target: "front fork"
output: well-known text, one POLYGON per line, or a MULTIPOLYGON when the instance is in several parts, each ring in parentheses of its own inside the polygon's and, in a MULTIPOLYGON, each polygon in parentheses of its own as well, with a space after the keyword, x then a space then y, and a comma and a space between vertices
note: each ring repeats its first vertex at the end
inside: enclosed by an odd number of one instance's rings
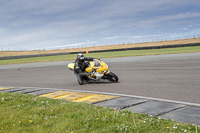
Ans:
POLYGON ((104 73, 104 77, 103 75, 102 79, 108 79, 108 74, 110 73, 109 69, 108 72, 104 73))
POLYGON ((110 73, 109 69, 108 72, 105 73, 106 75, 110 73))

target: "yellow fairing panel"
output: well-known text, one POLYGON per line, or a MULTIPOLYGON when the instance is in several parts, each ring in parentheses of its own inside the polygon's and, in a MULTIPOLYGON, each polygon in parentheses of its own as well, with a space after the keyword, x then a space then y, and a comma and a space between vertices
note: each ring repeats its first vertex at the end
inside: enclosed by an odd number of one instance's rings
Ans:
POLYGON ((75 63, 69 63, 68 66, 70 69, 74 69, 74 67, 75 63))
POLYGON ((108 70, 107 66, 105 62, 101 61, 101 67, 100 65, 99 69, 97 69, 98 74, 99 73, 103 71, 108 71, 108 70))
POLYGON ((94 67, 94 65, 93 61, 88 62, 91 63, 89 64, 91 65, 84 70, 89 73, 94 69, 91 67, 94 67))
POLYGON ((90 67, 88 67, 84 70, 86 70, 86 72, 90 73, 93 69, 90 67))
POLYGON ((103 71, 108 71, 108 69, 106 63, 102 61, 100 61, 96 59, 101 65, 97 67, 94 67, 94 65, 95 65, 93 61, 88 62, 90 63, 90 66, 85 69, 86 71, 86 72, 90 73, 93 69, 96 69, 97 72, 100 73, 103 71))

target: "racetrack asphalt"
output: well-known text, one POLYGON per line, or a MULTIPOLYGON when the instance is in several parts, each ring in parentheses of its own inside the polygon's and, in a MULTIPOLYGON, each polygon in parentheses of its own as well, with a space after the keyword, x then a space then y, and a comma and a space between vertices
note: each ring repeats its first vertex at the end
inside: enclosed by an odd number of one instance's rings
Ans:
POLYGON ((0 86, 30 87, 49 88, 54 88, 75 90, 92 91, 102 92, 123 94, 155 98, 187 102, 200 104, 200 100, 199 96, 200 92, 200 53, 187 53, 185 54, 181 54, 159 55, 149 56, 127 57, 101 59, 108 64, 110 70, 117 74, 119 78, 119 83, 110 83, 106 81, 96 82, 90 83, 80 86, 77 82, 76 78, 72 71, 67 68, 67 64, 72 61, 37 63, 26 64, 10 65, 0 65, 0 86))

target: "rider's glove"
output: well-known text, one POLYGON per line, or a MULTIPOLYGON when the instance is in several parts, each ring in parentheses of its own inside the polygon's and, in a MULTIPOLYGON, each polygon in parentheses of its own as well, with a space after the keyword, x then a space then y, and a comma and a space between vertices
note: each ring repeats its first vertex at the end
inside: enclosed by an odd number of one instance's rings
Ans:
POLYGON ((89 67, 90 65, 91 64, 87 61, 88 62, 85 62, 86 67, 89 67))

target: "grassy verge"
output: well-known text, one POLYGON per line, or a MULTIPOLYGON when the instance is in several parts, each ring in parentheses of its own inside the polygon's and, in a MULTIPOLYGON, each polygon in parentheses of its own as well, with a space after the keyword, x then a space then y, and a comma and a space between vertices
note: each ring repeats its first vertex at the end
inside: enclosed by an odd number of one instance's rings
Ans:
MULTIPOLYGON (((149 50, 130 50, 124 51, 110 52, 94 53, 90 53, 86 55, 98 58, 103 58, 118 57, 135 56, 152 55, 170 54, 181 53, 198 52, 200 52, 200 46, 196 46, 194 47, 190 47, 172 48, 161 49, 149 50)), ((26 63, 43 62, 61 61, 72 60, 74 60, 76 57, 76 55, 74 54, 70 55, 66 55, 52 56, 41 57, 27 58, 20 59, 2 60, 0 61, 0 65, 7 64, 17 64, 26 63)))
POLYGON ((151 117, 147 115, 143 114, 135 114, 128 111, 119 111, 112 109, 99 107, 92 105, 84 103, 76 103, 59 100, 43 98, 29 95, 13 93, 0 93, 0 132, 7 132, 11 133, 18 132, 28 132, 47 133, 51 132, 68 133, 74 133, 95 132, 93 133, 107 132, 111 133, 112 132, 143 132, 193 132, 200 131, 200 129, 192 125, 188 124, 183 124, 175 121, 158 119, 157 117, 151 117))

